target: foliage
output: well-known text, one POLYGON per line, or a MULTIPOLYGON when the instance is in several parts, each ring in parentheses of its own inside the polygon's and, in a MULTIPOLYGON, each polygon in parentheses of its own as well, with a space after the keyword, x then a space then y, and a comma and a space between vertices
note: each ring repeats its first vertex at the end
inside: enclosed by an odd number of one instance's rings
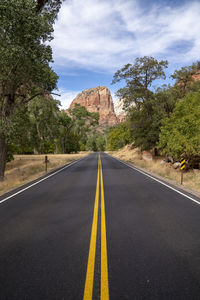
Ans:
POLYGON ((56 74, 49 65, 52 61, 52 52, 51 47, 47 44, 53 39, 53 25, 60 7, 62 1, 45 0, 41 1, 29 0, 1 0, 0 5, 0 96, 0 180, 3 180, 8 146, 9 141, 13 126, 12 120, 14 119, 14 115, 18 106, 24 106, 35 97, 47 93, 51 93, 52 90, 56 88, 57 78, 56 74))
POLYGON ((198 63, 194 63, 190 66, 183 67, 179 70, 175 70, 174 74, 171 75, 172 78, 175 79, 175 83, 177 88, 182 92, 182 96, 186 95, 191 89, 193 85, 194 81, 193 77, 192 77, 196 72, 196 71, 200 69, 200 62, 196 62, 198 63))
POLYGON ((82 105, 76 103, 74 108, 69 110, 70 115, 72 119, 74 125, 73 127, 74 133, 80 136, 80 142, 82 145, 86 145, 87 141, 87 137, 88 137, 91 131, 97 124, 98 126, 99 118, 99 113, 89 112, 84 106, 80 106, 82 105))
MULTIPOLYGON (((165 78, 164 70, 168 65, 168 61, 158 61, 152 57, 136 58, 134 65, 129 64, 125 65, 122 69, 117 71, 114 76, 113 83, 123 80, 126 82, 126 86, 118 90, 117 95, 119 98, 124 99, 124 108, 128 113, 128 119, 130 124, 131 132, 135 145, 148 150, 153 148, 158 141, 160 122, 163 115, 163 110, 159 112, 160 107, 163 106, 159 102, 161 91, 156 94, 151 90, 152 83, 157 79, 165 78)), ((165 98, 169 98, 166 91, 161 90, 163 95, 165 91, 165 98)), ((122 142, 118 142, 120 146, 122 142)), ((115 148, 114 144, 111 148, 115 148)))
POLYGON ((96 151, 104 151, 106 146, 106 140, 105 135, 99 132, 95 132, 97 133, 94 133, 88 137, 86 147, 89 150, 91 150, 95 152, 96 151))
POLYGON ((55 151, 55 137, 59 135, 58 128, 58 123, 59 105, 60 103, 49 96, 45 97, 39 96, 33 100, 29 103, 28 108, 31 126, 31 130, 30 133, 33 146, 38 153, 51 153, 55 151))
POLYGON ((48 1, 48 5, 44 6, 40 13, 36 10, 37 1, 31 0, 26 1, 20 0, 2 0, 0 4, 0 34, 1 38, 0 49, 0 67, 1 71, 0 78, 0 86, 2 106, 1 113, 7 113, 8 117, 12 111, 10 110, 16 103, 16 99, 20 98, 21 103, 27 102, 30 98, 32 96, 39 93, 50 92, 56 87, 57 76, 52 70, 48 63, 52 61, 52 52, 51 48, 47 43, 53 38, 52 34, 53 30, 53 24, 60 6, 60 1, 56 1, 54 6, 52 1, 48 1), (12 103, 8 103, 8 97, 12 103))
POLYGON ((78 153, 76 152, 80 151, 80 136, 72 131, 70 131, 68 138, 68 140, 66 144, 65 153, 74 153, 72 152, 78 153))
POLYGON ((165 61, 158 61, 152 57, 145 56, 141 58, 136 58, 134 65, 129 64, 125 65, 122 69, 118 70, 114 75, 113 84, 122 80, 125 80, 126 86, 122 88, 117 91, 117 95, 120 99, 124 99, 125 108, 129 108, 133 103, 136 107, 140 107, 141 102, 146 101, 151 98, 153 93, 150 89, 153 82, 157 79, 165 78, 164 68, 167 68, 169 62, 165 61))
POLYGON ((175 104, 177 100, 176 95, 177 97, 177 90, 169 86, 163 86, 162 88, 158 89, 152 98, 147 101, 142 103, 139 110, 135 107, 130 108, 129 111, 128 116, 131 129, 131 135, 133 138, 135 146, 141 148, 141 150, 150 150, 156 147, 159 140, 160 129, 162 124, 162 120, 167 116, 169 116, 173 111, 175 104))
POLYGON ((191 92, 184 98, 178 102, 176 104, 174 111, 171 116, 167 118, 163 121, 163 125, 161 129, 160 140, 158 146, 163 149, 163 153, 170 155, 179 160, 182 155, 191 162, 196 156, 200 157, 200 91, 198 92, 191 92))
POLYGON ((58 153, 59 152, 62 153, 70 153, 68 150, 72 148, 68 146, 70 138, 71 128, 72 130, 73 124, 72 119, 63 111, 59 113, 58 118, 58 135, 56 140, 58 153))
POLYGON ((110 150, 116 150, 121 148, 132 141, 130 130, 127 124, 125 123, 120 123, 120 124, 110 129, 108 136, 108 140, 107 149, 110 150))

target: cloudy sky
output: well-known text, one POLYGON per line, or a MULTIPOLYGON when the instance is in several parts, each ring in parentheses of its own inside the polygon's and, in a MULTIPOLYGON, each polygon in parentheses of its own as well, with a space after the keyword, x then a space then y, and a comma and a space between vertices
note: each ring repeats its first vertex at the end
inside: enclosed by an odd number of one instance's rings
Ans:
POLYGON ((77 93, 87 88, 91 88, 96 86, 105 85, 110 89, 113 96, 119 86, 115 85, 111 85, 113 74, 126 63, 133 63, 136 57, 146 56, 152 56, 158 59, 166 59, 170 62, 167 74, 170 75, 174 70, 191 63, 200 60, 200 1, 185 0, 65 0, 60 11, 58 19, 55 25, 54 39, 51 44, 53 49, 54 57, 54 69, 60 77, 58 85, 61 95, 60 99, 62 103, 63 108, 67 108, 77 93))

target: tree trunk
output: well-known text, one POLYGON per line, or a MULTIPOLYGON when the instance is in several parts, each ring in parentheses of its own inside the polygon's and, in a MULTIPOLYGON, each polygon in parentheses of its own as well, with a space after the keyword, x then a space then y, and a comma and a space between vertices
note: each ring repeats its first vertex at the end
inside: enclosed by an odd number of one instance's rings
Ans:
POLYGON ((5 137, 6 136, 2 135, 0 137, 0 181, 3 181, 4 180, 4 176, 6 164, 7 152, 7 146, 6 142, 5 137))

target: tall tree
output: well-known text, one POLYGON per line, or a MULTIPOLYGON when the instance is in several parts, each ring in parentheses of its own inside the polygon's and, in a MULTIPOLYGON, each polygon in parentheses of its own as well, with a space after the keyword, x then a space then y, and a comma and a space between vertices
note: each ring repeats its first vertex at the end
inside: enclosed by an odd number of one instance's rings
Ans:
POLYGON ((59 108, 60 102, 52 97, 48 95, 47 97, 41 96, 37 96, 29 103, 28 108, 30 121, 31 125, 30 132, 33 148, 39 153, 45 153, 54 152, 55 148, 56 138, 59 134, 58 125, 59 127, 59 115, 60 113, 59 108))
MULTIPOLYGON (((71 144, 72 144, 70 140, 71 140, 72 134, 72 129, 74 125, 74 124, 71 118, 63 111, 61 112, 60 112, 58 121, 59 125, 59 135, 57 139, 58 150, 62 153, 68 153, 74 150, 74 149, 71 144)), ((76 139, 77 141, 77 138, 76 139)))
POLYGON ((118 90, 117 95, 119 98, 124 99, 124 109, 126 109, 128 113, 129 125, 131 129, 131 134, 136 146, 149 150, 155 146, 158 140, 160 119, 161 119, 160 113, 157 108, 159 103, 158 96, 155 99, 155 93, 152 89, 152 85, 154 81, 161 78, 165 79, 164 69, 168 67, 168 62, 163 60, 159 61, 152 57, 136 58, 134 65, 128 64, 116 72, 113 79, 113 84, 124 79, 126 84, 125 87, 118 90))
POLYGON ((8 139, 12 123, 12 119, 17 106, 22 106, 26 104, 35 97, 42 94, 49 93, 56 88, 57 76, 48 64, 52 61, 52 52, 51 47, 47 44, 53 39, 53 25, 58 13, 61 3, 59 0, 55 1, 51 0, 44 1, 26 0, 1 0, 0 5, 0 180, 3 180, 6 162, 8 139))
POLYGON ((159 61, 152 57, 143 56, 145 57, 135 59, 135 63, 133 65, 127 64, 121 69, 117 71, 114 75, 112 83, 116 83, 122 80, 125 80, 126 85, 122 88, 117 91, 117 96, 122 99, 124 99, 125 108, 129 108, 133 103, 136 107, 140 108, 142 102, 146 101, 150 99, 153 93, 150 89, 153 82, 157 79, 165 78, 164 69, 168 67, 168 62, 163 60, 159 61))

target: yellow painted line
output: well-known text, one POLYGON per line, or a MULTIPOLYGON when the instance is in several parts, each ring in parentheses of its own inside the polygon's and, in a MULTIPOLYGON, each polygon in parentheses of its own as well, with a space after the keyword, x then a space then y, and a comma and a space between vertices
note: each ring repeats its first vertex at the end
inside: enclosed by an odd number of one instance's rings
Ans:
POLYGON ((98 162, 98 171, 97 176, 96 193, 95 198, 94 211, 92 227, 90 245, 89 252, 87 269, 85 287, 84 292, 84 296, 83 300, 92 300, 93 294, 94 277, 95 263, 96 248, 97 234, 98 212, 99 206, 99 182, 101 185, 101 281, 100 300, 109 300, 108 272, 107 251, 106 231, 105 210, 104 190, 103 183, 103 175, 100 155, 99 153, 98 162))
POLYGON ((94 275, 95 261, 96 248, 97 232, 98 213, 99 201, 99 183, 100 163, 100 159, 99 157, 98 164, 98 171, 97 178, 96 191, 94 209, 93 221, 91 235, 90 245, 89 252, 87 269, 85 285, 84 294, 84 300, 92 300, 93 290, 94 275))
POLYGON ((103 300, 107 300, 109 299, 109 295, 108 276, 108 271, 107 252, 107 248, 106 233, 106 229, 105 210, 104 189, 103 184, 103 178, 102 169, 101 158, 100 161, 100 168, 101 188, 101 286, 100 299, 103 300))

